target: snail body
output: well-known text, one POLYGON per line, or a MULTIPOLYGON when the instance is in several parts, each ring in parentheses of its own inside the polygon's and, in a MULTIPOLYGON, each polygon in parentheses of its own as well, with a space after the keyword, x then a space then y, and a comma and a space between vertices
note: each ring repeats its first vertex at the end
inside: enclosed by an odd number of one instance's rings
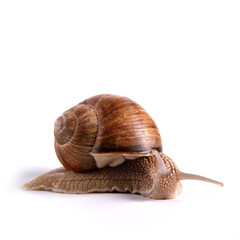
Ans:
MULTIPOLYGON (((63 193, 71 193, 78 194, 96 192, 116 192, 140 194, 148 198, 161 199, 168 199, 176 197, 182 191, 182 185, 177 179, 177 174, 168 175, 164 178, 161 178, 159 173, 160 169, 159 162, 155 156, 150 156, 148 157, 140 157, 140 158, 125 162, 115 167, 108 166, 100 169, 81 173, 70 171, 64 168, 58 168, 43 175, 24 185, 24 189, 39 190, 48 190, 63 193)), ((179 173, 178 169, 171 159, 160 153, 171 173, 179 173)))
POLYGON ((197 175, 189 174, 181 172, 171 158, 162 153, 162 141, 157 127, 155 123, 146 111, 139 105, 133 101, 127 98, 108 94, 104 94, 89 98, 66 111, 56 120, 54 128, 55 142, 54 144, 57 156, 64 167, 51 171, 40 176, 30 182, 23 185, 23 189, 34 190, 45 190, 66 193, 112 192, 127 192, 140 194, 148 198, 159 199, 167 199, 174 198, 179 195, 182 189, 181 180, 190 179, 201 180, 214 183, 223 186, 223 184, 214 180, 197 175))

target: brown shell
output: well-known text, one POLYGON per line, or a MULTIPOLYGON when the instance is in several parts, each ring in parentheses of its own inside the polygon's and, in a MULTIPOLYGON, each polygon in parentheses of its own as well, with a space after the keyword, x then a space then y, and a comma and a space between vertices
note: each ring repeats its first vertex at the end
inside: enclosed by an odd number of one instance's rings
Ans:
POLYGON ((63 113, 55 122, 55 148, 57 156, 65 168, 76 171, 84 171, 107 166, 115 166, 125 161, 125 159, 134 159, 138 157, 151 155, 152 149, 162 150, 161 138, 156 125, 152 119, 142 107, 128 98, 114 95, 103 94, 89 98, 63 113))

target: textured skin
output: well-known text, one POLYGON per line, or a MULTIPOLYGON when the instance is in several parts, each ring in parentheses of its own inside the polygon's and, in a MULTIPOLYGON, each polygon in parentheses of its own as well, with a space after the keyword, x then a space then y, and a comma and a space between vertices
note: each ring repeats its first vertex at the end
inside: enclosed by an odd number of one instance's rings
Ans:
POLYGON ((164 162, 164 164, 168 170, 168 174, 164 176, 159 176, 155 181, 155 185, 154 190, 151 194, 150 192, 150 197, 154 199, 168 199, 175 198, 180 194, 182 190, 182 186, 180 181, 179 178, 180 173, 181 173, 179 169, 172 159, 166 155, 162 153, 159 153, 161 157, 164 162))
POLYGON ((24 189, 33 190, 45 190, 66 193, 78 193, 101 192, 124 192, 137 193, 149 198, 160 199, 175 198, 180 192, 179 188, 181 188, 180 184, 177 178, 179 171, 177 167, 172 160, 165 155, 161 153, 160 154, 164 162, 170 173, 166 176, 159 176, 159 163, 155 156, 149 157, 143 157, 133 160, 126 161, 122 164, 116 167, 108 167, 90 172, 82 173, 78 173, 61 168, 49 172, 40 176, 23 186, 24 189))

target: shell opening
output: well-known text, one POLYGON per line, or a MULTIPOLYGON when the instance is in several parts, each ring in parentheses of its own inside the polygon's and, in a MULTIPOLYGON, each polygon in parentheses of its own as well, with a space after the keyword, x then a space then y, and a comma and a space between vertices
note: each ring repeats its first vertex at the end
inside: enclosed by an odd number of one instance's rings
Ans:
POLYGON ((61 145, 65 144, 71 139, 73 135, 75 130, 76 122, 74 115, 70 112, 64 112, 60 117, 59 116, 55 122, 54 129, 54 133, 56 141, 61 145))

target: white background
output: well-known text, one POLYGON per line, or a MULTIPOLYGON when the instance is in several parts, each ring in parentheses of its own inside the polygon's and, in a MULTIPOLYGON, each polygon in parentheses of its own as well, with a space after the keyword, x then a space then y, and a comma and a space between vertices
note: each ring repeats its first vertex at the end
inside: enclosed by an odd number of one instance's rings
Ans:
POLYGON ((239 1, 204 1, 134 1, 130 0, 66 1, 0 1, 0 100, 1 108, 0 127, 1 135, 0 214, 1 222, 0 239, 109 239, 240 239, 239 219, 240 213, 239 201, 240 123, 240 5, 239 1), (20 188, 22 184, 47 171, 60 166, 54 151, 53 142, 53 125, 55 120, 61 113, 84 99, 100 93, 109 93, 127 96, 138 102, 148 111, 158 125, 162 138, 164 152, 171 157, 183 171, 204 175, 225 182, 224 188, 206 183, 193 181, 183 181, 183 193, 177 199, 164 201, 148 200, 139 195, 109 194, 68 195, 45 192, 35 192, 25 191, 20 188))

